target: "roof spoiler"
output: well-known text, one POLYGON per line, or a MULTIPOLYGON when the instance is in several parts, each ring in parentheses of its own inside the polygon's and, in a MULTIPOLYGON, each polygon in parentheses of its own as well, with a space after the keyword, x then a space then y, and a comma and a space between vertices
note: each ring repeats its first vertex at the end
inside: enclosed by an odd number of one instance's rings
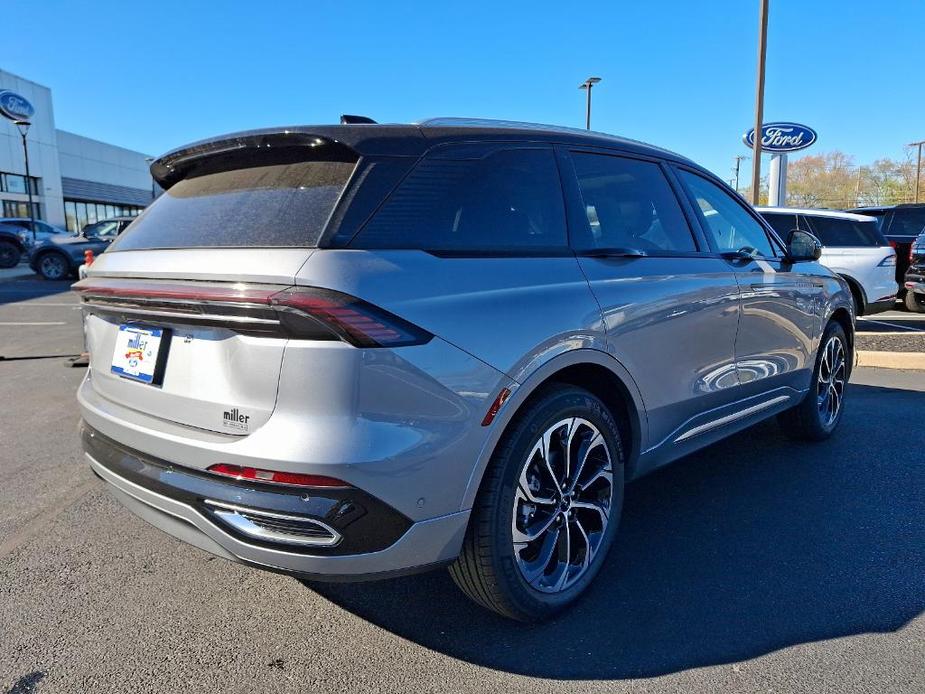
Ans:
POLYGON ((355 150, 334 138, 331 133, 283 130, 272 132, 245 133, 197 143, 169 152, 152 163, 150 169, 152 177, 165 190, 186 177, 195 169, 209 172, 232 170, 253 162, 256 153, 260 153, 260 159, 280 163, 285 163, 304 160, 308 151, 315 150, 318 158, 332 160, 355 160, 359 155, 355 150))

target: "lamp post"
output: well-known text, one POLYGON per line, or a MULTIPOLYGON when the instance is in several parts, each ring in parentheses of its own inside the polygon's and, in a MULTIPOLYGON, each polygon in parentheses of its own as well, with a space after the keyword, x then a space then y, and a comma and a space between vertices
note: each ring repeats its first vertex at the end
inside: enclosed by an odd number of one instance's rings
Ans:
POLYGON ((28 214, 30 221, 30 227, 33 237, 34 242, 36 239, 35 220, 34 218, 32 184, 29 160, 27 140, 27 136, 31 123, 26 120, 15 120, 14 123, 21 135, 25 162, 25 176, 28 199, 28 214))
MULTIPOLYGON (((153 202, 156 196, 155 182, 152 174, 151 176, 151 197, 153 202)), ((145 160, 149 165, 156 160, 152 157, 145 157, 145 160)), ((150 176, 150 170, 149 173, 150 176)))
POLYGON ((590 131, 591 115, 591 91, 593 86, 601 81, 601 77, 589 77, 584 82, 579 85, 578 89, 584 89, 587 91, 586 100, 586 129, 590 131))
POLYGON ((737 155, 733 158, 735 159, 734 172, 734 187, 736 192, 739 193, 739 188, 740 168, 742 160, 748 159, 749 157, 745 155, 737 155))

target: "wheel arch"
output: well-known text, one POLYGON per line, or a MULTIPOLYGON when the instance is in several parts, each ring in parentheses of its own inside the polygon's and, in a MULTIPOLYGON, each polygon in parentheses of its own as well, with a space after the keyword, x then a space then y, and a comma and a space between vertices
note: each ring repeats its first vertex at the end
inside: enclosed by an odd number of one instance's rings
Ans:
POLYGON ((565 383, 585 388, 597 396, 607 405, 620 427, 623 438, 626 478, 632 479, 638 457, 647 434, 647 422, 644 402, 635 381, 619 361, 607 353, 591 349, 579 349, 562 354, 537 369, 522 383, 512 389, 512 394, 491 425, 492 430, 481 450, 463 498, 462 509, 471 508, 489 463, 504 433, 519 411, 531 403, 544 387, 551 383, 565 383))
POLYGON ((835 309, 829 317, 829 321, 835 321, 839 323, 843 329, 847 338, 851 358, 848 361, 849 365, 849 369, 853 368, 855 353, 855 336, 854 325, 849 311, 845 307, 840 307, 835 309))
POLYGON ((866 294, 860 282, 850 275, 843 272, 838 272, 839 276, 844 279, 848 286, 855 301, 858 316, 864 315, 867 301, 866 294))

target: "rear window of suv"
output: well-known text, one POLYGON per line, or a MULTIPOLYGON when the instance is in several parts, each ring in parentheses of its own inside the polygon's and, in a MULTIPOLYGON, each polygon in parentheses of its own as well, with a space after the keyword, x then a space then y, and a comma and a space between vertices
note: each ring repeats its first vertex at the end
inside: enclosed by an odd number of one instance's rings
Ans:
POLYGON ((868 222, 830 217, 806 216, 813 233, 817 236, 824 246, 833 247, 867 247, 886 246, 887 242, 879 231, 877 223, 872 220, 868 222))
POLYGON ((111 246, 113 251, 165 248, 219 247, 315 247, 331 213, 355 166, 355 161, 301 161, 214 172, 182 179, 164 192, 111 246))

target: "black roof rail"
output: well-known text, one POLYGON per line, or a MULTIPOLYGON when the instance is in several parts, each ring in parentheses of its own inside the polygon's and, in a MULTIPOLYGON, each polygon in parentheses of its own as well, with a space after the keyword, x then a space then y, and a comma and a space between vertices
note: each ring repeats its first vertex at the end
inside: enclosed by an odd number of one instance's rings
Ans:
POLYGON ((377 124, 377 122, 369 117, 358 115, 342 114, 340 117, 340 124, 344 125, 353 124, 377 124))

